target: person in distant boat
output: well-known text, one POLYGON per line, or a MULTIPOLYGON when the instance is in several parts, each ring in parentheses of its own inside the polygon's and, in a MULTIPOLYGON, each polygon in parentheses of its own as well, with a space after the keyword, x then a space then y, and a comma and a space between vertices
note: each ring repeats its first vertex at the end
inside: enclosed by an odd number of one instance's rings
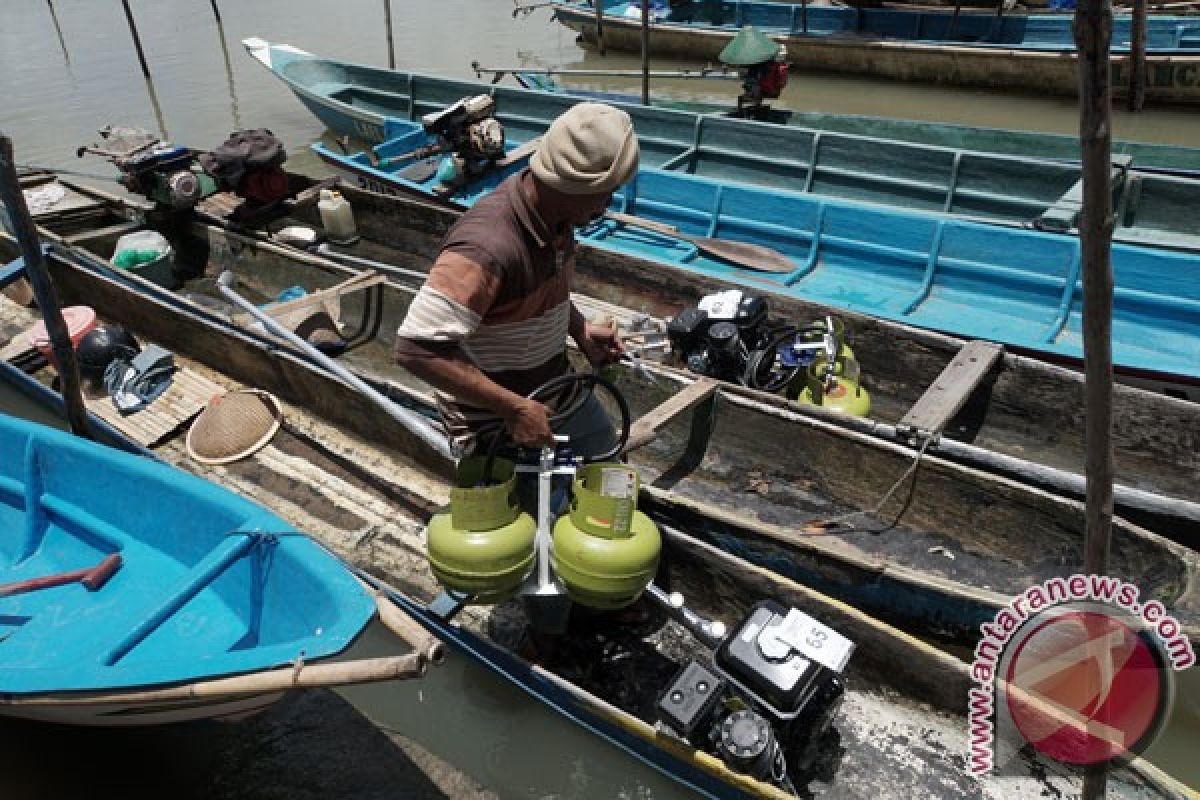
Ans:
POLYGON ((541 446, 553 444, 553 432, 568 433, 575 453, 585 456, 604 452, 616 445, 613 424, 596 398, 592 397, 552 432, 551 413, 576 399, 570 389, 544 404, 526 397, 536 386, 570 371, 565 338, 569 335, 594 367, 617 359, 622 349, 613 328, 589 323, 570 299, 575 250, 574 228, 602 216, 616 190, 637 172, 640 148, 628 113, 600 103, 579 103, 552 122, 529 165, 467 211, 449 230, 437 259, 396 334, 395 360, 437 389, 440 412, 456 452, 464 455, 474 447, 477 432, 498 418, 516 445, 541 446))
POLYGON ((742 94, 738 96, 736 116, 757 119, 767 119, 771 109, 765 101, 779 98, 788 81, 788 68, 785 48, 752 26, 745 26, 722 51, 718 58, 723 64, 743 68, 742 94))

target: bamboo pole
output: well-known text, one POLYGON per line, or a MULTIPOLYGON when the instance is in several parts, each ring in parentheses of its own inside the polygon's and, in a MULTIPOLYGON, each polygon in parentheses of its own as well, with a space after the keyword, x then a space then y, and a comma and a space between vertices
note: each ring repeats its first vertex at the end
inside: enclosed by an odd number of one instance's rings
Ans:
POLYGON ((593 0, 595 10, 596 32, 596 46, 601 56, 605 55, 605 50, 603 32, 603 0, 593 0))
POLYGON ((649 0, 641 0, 641 55, 642 77, 642 95, 641 100, 642 104, 648 106, 650 102, 649 95, 649 0))
POLYGON ((1144 105, 1145 97, 1146 69, 1147 0, 1134 0, 1132 11, 1132 21, 1129 62, 1130 70, 1127 102, 1129 111, 1140 111, 1144 105))
POLYGON ((12 141, 7 135, 0 134, 0 200, 6 208, 25 263, 25 272, 31 284, 46 326, 60 377, 68 424, 73 433, 91 439, 87 415, 84 405, 75 351, 54 288, 47 271, 35 224, 30 214, 17 176, 12 141))
MULTIPOLYGON (((1110 0, 1080 0, 1075 14, 1074 35, 1078 53, 1080 81, 1080 130, 1083 191, 1083 208, 1080 223, 1084 297, 1083 306, 1083 345, 1085 364, 1085 455, 1086 493, 1085 572, 1101 575, 1107 571, 1113 510, 1112 387, 1113 380, 1111 330, 1114 285, 1111 264, 1111 239, 1114 225, 1111 191, 1111 110, 1110 53, 1113 16, 1110 0)), ((1085 768, 1082 797, 1086 800, 1097 800, 1105 795, 1106 777, 1103 767, 1085 768)))
POLYGON ((384 0, 386 35, 388 47, 388 68, 394 70, 396 66, 395 61, 393 30, 391 7, 391 0, 384 0))
POLYGON ((60 24, 53 6, 53 0, 47 0, 50 13, 64 57, 65 62, 69 65, 70 61, 69 54, 66 47, 65 40, 60 24))
POLYGON ((422 654, 410 653, 404 655, 311 665, 303 664, 244 675, 221 678, 164 689, 89 695, 0 695, 0 707, 16 708, 46 706, 83 707, 104 705, 162 703, 274 693, 293 689, 325 687, 416 678, 427 673, 427 661, 422 654))
POLYGON ((150 78, 150 73, 144 52, 132 13, 129 4, 129 0, 121 0, 124 11, 143 73, 148 81, 150 78))

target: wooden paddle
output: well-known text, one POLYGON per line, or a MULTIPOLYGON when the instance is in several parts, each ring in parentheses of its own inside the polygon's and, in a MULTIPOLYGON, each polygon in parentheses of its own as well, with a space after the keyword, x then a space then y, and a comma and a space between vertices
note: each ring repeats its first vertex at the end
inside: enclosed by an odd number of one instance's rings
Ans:
POLYGON ((683 233, 673 226, 618 212, 608 211, 605 217, 626 225, 643 228, 668 235, 674 238, 692 243, 703 253, 742 268, 756 271, 786 274, 796 270, 797 265, 784 254, 766 246, 699 236, 683 233))
POLYGON ((122 565, 122 558, 120 554, 112 553, 94 567, 50 575, 7 584, 0 585, 0 598, 77 582, 81 583, 90 591, 95 591, 102 587, 122 565))

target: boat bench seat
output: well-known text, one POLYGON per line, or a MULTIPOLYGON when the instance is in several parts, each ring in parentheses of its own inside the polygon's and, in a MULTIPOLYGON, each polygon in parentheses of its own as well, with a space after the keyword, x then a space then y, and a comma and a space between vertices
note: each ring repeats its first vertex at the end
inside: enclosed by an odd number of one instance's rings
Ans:
MULTIPOLYGON (((1037 218, 1034 224, 1041 229, 1056 232, 1066 232, 1077 226, 1078 218, 1083 208, 1083 181, 1082 176, 1067 192, 1037 218)), ((1132 156, 1125 154, 1112 154, 1112 178, 1114 182, 1119 181, 1131 166, 1132 156)))

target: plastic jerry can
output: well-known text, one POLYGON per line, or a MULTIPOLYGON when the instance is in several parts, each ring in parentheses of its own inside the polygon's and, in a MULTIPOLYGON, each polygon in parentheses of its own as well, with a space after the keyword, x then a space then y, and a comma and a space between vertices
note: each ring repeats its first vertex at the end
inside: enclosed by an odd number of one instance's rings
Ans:
POLYGON ((352 210, 349 202, 337 191, 326 189, 321 189, 318 207, 322 224, 330 241, 343 244, 353 242, 358 238, 352 210))

